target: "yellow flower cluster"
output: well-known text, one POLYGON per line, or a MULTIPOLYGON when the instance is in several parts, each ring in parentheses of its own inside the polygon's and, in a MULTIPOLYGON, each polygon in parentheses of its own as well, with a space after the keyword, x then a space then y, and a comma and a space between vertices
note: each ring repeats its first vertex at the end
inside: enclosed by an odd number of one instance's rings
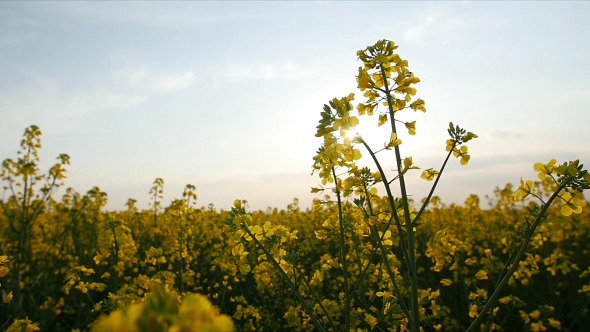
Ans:
MULTIPOLYGON (((343 262, 337 249, 338 205, 327 199, 317 209, 302 211, 295 200, 287 209, 246 212, 247 204, 239 200, 233 213, 205 207, 172 214, 170 209, 164 209, 154 217, 154 210, 107 212, 97 209, 104 198, 98 189, 80 196, 71 191, 52 209, 44 212, 41 223, 34 227, 37 238, 32 244, 32 254, 47 265, 29 265, 46 287, 35 288, 35 279, 23 279, 22 292, 34 288, 38 306, 26 314, 44 330, 66 329, 66 325, 57 326, 40 319, 41 315, 54 317, 53 322, 63 322, 76 317, 89 317, 75 325, 87 329, 99 315, 113 313, 118 321, 140 315, 140 310, 124 308, 145 308, 154 287, 161 287, 166 294, 179 293, 183 284, 185 300, 189 293, 208 294, 208 301, 230 317, 236 329, 305 330, 311 321, 266 255, 255 245, 256 239, 265 246, 306 298, 318 297, 321 304, 312 308, 321 322, 341 328, 343 323, 343 262), (102 233, 112 241, 110 248, 94 235, 102 233), (94 259, 99 251, 106 256, 97 263, 94 259), (115 237, 121 253, 116 256, 115 237)), ((425 325, 443 331, 456 330, 482 307, 486 296, 483 291, 491 289, 502 271, 502 265, 512 253, 514 244, 520 241, 518 227, 526 214, 513 199, 516 187, 507 186, 496 190, 490 198, 494 205, 489 209, 479 208, 480 198, 469 196, 465 206, 443 204, 440 198, 434 196, 431 206, 423 215, 423 227, 416 244, 420 256, 421 298, 425 325), (454 301, 458 292, 467 294, 464 300, 454 301)), ((572 324, 565 313, 589 296, 590 266, 585 254, 590 248, 585 236, 590 232, 590 219, 583 200, 583 209, 572 223, 562 215, 560 205, 551 206, 547 223, 542 223, 527 255, 505 292, 512 295, 511 300, 501 300, 491 321, 506 330, 532 329, 540 324, 548 328, 559 323, 572 324), (505 320, 520 309, 529 314, 535 310, 541 310, 539 320, 505 320), (531 292, 522 285, 552 289, 542 294, 531 292), (553 312, 543 311, 543 304, 565 309, 553 312), (570 297, 568 302, 555 301, 566 294, 570 297)), ((393 216, 386 203, 387 199, 376 190, 363 190, 363 181, 349 180, 342 183, 342 187, 371 201, 374 217, 366 219, 361 206, 346 202, 343 212, 349 232, 345 240, 350 249, 346 257, 350 270, 349 278, 352 283, 363 280, 352 306, 351 321, 354 329, 386 328, 402 330, 404 319, 389 273, 404 293, 409 291, 402 272, 404 258, 388 255, 389 270, 382 264, 371 264, 377 247, 373 239, 378 236, 395 251, 400 244, 399 234, 389 223, 393 216)), ((1 290, 14 292, 11 272, 15 270, 13 257, 7 255, 0 258, 6 268, 1 290)), ((10 243, 8 224, 2 219, 2 243, 10 243)), ((372 181, 374 173, 358 169, 358 176, 372 181)), ((3 305, 0 314, 11 313, 15 300, 3 305)), ((170 310, 177 316, 182 315, 179 308, 170 310)), ((403 208, 394 212, 403 217, 403 208)))
POLYGON ((105 316, 100 317, 92 326, 91 332, 133 332, 154 331, 177 332, 229 332, 235 330, 232 321, 227 315, 220 314, 207 298, 200 294, 194 294, 186 295, 178 306, 178 295, 164 292, 158 288, 153 293, 146 297, 143 301, 115 311, 105 316))
MULTIPOLYGON (((582 190, 587 188, 588 183, 590 183, 590 174, 584 170, 577 160, 575 161, 556 166, 557 161, 553 159, 546 164, 540 163, 535 163, 534 170, 538 172, 538 178, 545 183, 549 183, 558 189, 555 193, 558 202, 561 206, 560 213, 567 217, 573 213, 578 214, 582 212, 582 207, 584 203, 582 195, 582 190)), ((542 201, 540 190, 535 190, 535 185, 531 179, 525 181, 521 178, 519 187, 514 196, 514 201, 521 201, 530 196, 534 196, 542 201)))

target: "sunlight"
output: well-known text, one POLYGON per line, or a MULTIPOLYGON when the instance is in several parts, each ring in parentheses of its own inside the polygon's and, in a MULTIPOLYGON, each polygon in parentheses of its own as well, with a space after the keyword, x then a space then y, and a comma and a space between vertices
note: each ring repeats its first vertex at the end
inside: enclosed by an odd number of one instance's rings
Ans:
POLYGON ((357 130, 355 128, 353 129, 347 130, 343 136, 344 139, 350 140, 354 141, 356 139, 360 136, 357 130))

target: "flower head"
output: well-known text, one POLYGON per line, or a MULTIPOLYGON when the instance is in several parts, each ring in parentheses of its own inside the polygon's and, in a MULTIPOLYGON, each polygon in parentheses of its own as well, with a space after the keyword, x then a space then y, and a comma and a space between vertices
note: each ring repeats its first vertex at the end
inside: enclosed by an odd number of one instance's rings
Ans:
POLYGON ((568 216, 574 213, 582 213, 582 205, 583 201, 579 194, 578 195, 576 191, 572 196, 572 193, 568 192, 560 197, 563 204, 561 208, 561 212, 564 216, 568 216))
POLYGON ((525 182, 521 177, 520 184, 520 185, 514 196, 514 201, 519 201, 523 199, 532 193, 532 188, 533 184, 532 180, 528 180, 525 182))
POLYGON ((556 159, 553 159, 546 164, 544 164, 539 162, 534 164, 534 170, 538 172, 538 178, 542 180, 544 180, 545 179, 547 175, 551 175, 554 171, 555 169, 556 159))

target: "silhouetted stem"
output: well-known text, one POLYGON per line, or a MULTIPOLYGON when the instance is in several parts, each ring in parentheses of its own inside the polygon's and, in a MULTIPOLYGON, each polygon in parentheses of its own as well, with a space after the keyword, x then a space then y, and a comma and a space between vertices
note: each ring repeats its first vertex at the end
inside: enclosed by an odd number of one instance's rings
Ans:
POLYGON ((535 230, 543 219, 547 211, 554 199, 558 197, 560 191, 566 187, 566 185, 562 183, 550 198, 543 206, 532 225, 530 230, 526 235, 512 264, 496 288, 486 304, 479 313, 477 318, 470 325, 466 332, 474 331, 479 325, 489 311, 496 302, 500 294, 500 293, 519 266, 519 264, 522 260, 527 248, 530 243, 535 230))
POLYGON ((337 177, 334 168, 332 168, 332 174, 336 185, 335 189, 337 197, 339 224, 340 255, 343 272, 344 285, 345 299, 344 318, 345 316, 345 331, 350 331, 350 298, 349 285, 348 274, 347 251, 347 247, 345 241, 345 232, 343 216, 341 196, 340 190, 338 186, 337 177))

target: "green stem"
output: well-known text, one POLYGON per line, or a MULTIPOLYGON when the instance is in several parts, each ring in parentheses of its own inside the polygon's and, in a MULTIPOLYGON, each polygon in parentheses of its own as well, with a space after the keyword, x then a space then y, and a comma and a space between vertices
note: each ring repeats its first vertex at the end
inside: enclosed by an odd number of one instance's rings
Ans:
POLYGON ((338 330, 330 315, 323 305, 322 302, 317 295, 317 292, 314 291, 309 283, 299 268, 294 264, 292 264, 294 271, 298 271, 301 275, 301 279, 306 286, 308 290, 312 295, 312 296, 324 314, 327 318, 330 324, 334 330, 338 330))
MULTIPOLYGON (((379 234, 376 226, 372 226, 371 229, 377 244, 380 250, 385 265, 394 286, 394 291, 402 309, 409 318, 409 312, 400 290, 397 283, 395 279, 395 275, 392 271, 391 267, 389 263, 387 253, 383 245, 383 240, 385 233, 384 231, 382 236, 377 235, 379 234)), ((367 203, 369 210, 370 215, 373 216, 373 210, 367 186, 363 182, 363 188, 365 195, 367 198, 367 203)), ((372 251, 371 260, 373 255, 376 251, 372 251)))
MULTIPOLYGON (((404 260, 407 262, 409 258, 405 249, 406 247, 405 237, 401 223, 397 214, 395 203, 388 180, 382 167, 375 154, 365 141, 361 138, 361 142, 367 150, 371 156, 374 161, 377 168, 379 172, 387 194, 389 204, 391 208, 391 212, 396 225, 397 230, 400 237, 401 246, 404 260)), ((387 230, 390 225, 391 221, 386 226, 387 230)))
POLYGON ((394 290, 399 303, 406 316, 410 317, 410 313, 404 300, 402 296, 401 292, 395 279, 395 275, 392 270, 384 247, 381 238, 379 238, 376 226, 372 226, 372 230, 375 235, 377 235, 377 243, 380 250, 382 254, 382 258, 385 266, 394 286, 394 290))
POLYGON ((254 240, 256 244, 264 253, 274 267, 278 270, 281 275, 283 280, 287 283, 292 290, 299 301, 302 305, 304 309, 310 317, 315 327, 320 331, 324 332, 326 331, 316 316, 313 310, 306 301, 301 294, 298 289, 288 276, 274 257, 263 245, 248 228, 246 225, 242 225, 242 229, 254 240))
MULTIPOLYGON (((411 272, 416 270, 415 265, 413 230, 412 226, 409 229, 412 235, 412 240, 410 246, 410 234, 408 231, 408 243, 406 243, 402 226, 398 216, 397 211, 389 183, 388 183, 387 178, 376 156, 365 141, 361 138, 361 142, 365 147, 373 159, 381 176, 383 183, 387 193, 389 203, 391 207, 393 219, 394 219, 399 234, 403 256, 411 276, 411 285, 412 289, 410 293, 410 302, 411 306, 410 315, 407 316, 412 331, 419 331, 419 318, 417 284, 417 274, 411 272)), ((411 222, 406 221, 406 225, 411 225, 411 222)), ((387 229, 389 228, 391 221, 387 225, 387 229)), ((406 213, 406 218, 408 218, 409 213, 406 213)), ((405 200, 407 202, 407 196, 405 200)))
POLYGON ((479 325, 485 317, 486 315, 495 303, 499 296, 501 291, 506 285, 513 274, 517 269, 525 254, 528 246, 530 243, 535 230, 543 219, 547 211, 554 199, 558 197, 559 192, 566 187, 566 184, 562 184, 557 189, 543 206, 531 227, 530 231, 528 231, 510 268, 503 277, 486 304, 480 312, 475 320, 470 325, 466 332, 474 331, 479 325))
POLYGON ((412 223, 416 227, 419 221, 422 214, 425 210, 434 192, 440 178, 452 153, 452 152, 458 142, 455 141, 453 146, 449 152, 448 153, 438 174, 428 195, 424 203, 414 219, 412 223))
MULTIPOLYGON (((404 212, 406 231, 408 240, 406 249, 408 258, 407 262, 411 285, 410 294, 411 317, 410 321, 411 331, 419 332, 420 328, 419 315, 418 290, 418 281, 415 251, 415 241, 414 226, 411 219, 404 175, 402 171, 402 160, 399 145, 395 145, 394 148, 396 159, 400 190, 404 212)), ((384 84, 385 95, 386 95, 392 133, 397 134, 393 106, 393 101, 385 69, 381 68, 381 73, 384 84)))
POLYGON ((334 179, 335 185, 335 190, 337 197, 338 208, 339 218, 339 228, 340 250, 340 255, 342 263, 344 284, 345 300, 344 317, 345 315, 345 331, 350 331, 350 303, 351 301, 350 296, 348 276, 347 249, 345 241, 345 233, 343 216, 341 196, 336 174, 334 168, 332 168, 332 175, 334 179))

